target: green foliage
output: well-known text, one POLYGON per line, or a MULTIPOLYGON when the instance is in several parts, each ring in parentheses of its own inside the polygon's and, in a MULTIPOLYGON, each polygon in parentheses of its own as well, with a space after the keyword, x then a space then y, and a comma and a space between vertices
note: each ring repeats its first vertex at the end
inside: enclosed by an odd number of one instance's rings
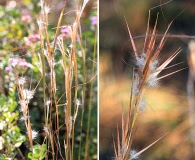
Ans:
POLYGON ((19 116, 19 112, 14 110, 16 109, 16 102, 14 97, 15 96, 10 94, 8 97, 1 95, 0 100, 0 126, 1 126, 0 130, 2 130, 2 139, 4 140, 3 147, 4 150, 2 151, 3 155, 6 155, 6 157, 12 157, 14 156, 16 152, 16 148, 20 147, 22 143, 26 140, 26 138, 25 136, 21 134, 21 132, 19 128, 16 124, 19 116))
POLYGON ((5 7, 0 6, 0 19, 1 17, 0 26, 0 44, 1 44, 0 48, 4 50, 9 50, 19 45, 24 43, 24 39, 23 38, 25 33, 23 29, 24 27, 25 26, 21 23, 20 16, 21 16, 19 11, 17 8, 9 9, 11 10, 6 10, 5 7))
POLYGON ((28 153, 28 158, 31 160, 41 160, 45 158, 46 154, 46 144, 42 144, 44 145, 34 145, 32 150, 31 148, 31 152, 28 153))

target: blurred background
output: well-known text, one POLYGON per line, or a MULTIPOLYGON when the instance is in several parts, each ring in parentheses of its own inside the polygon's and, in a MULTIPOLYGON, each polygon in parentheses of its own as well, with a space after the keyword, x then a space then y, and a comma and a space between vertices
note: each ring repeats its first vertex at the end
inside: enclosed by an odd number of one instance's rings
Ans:
MULTIPOLYGON (((138 51, 142 51, 149 13, 149 9, 169 1, 151 0, 147 1, 143 0, 106 0, 108 1, 100 0, 99 44, 100 50, 100 89, 99 93, 100 97, 100 118, 99 120, 100 160, 110 159, 114 156, 113 151, 113 136, 116 136, 116 129, 117 125, 121 128, 121 118, 122 108, 127 111, 129 102, 131 83, 131 73, 132 67, 135 63, 133 56, 133 52, 124 18, 125 15, 136 44, 138 51)), ((140 158, 146 160, 167 160, 194 159, 192 152, 194 150, 191 146, 189 117, 186 87, 188 76, 188 69, 185 70, 160 80, 160 85, 155 89, 148 89, 145 95, 147 106, 147 110, 138 116, 139 127, 134 140, 132 148, 138 151, 144 148, 169 131, 169 134, 152 147, 143 153, 140 158)), ((182 35, 195 36, 195 1, 191 0, 174 0, 169 3, 151 10, 150 23, 150 30, 152 30, 158 11, 159 15, 157 30, 158 35, 163 35, 168 25, 174 18, 174 21, 169 31, 169 35, 182 35)), ((184 63, 162 72, 161 76, 181 68, 188 67, 187 56, 189 54, 188 43, 195 37, 189 38, 182 36, 177 37, 168 38, 166 43, 160 55, 160 62, 166 59, 180 47, 182 48, 182 52, 177 56, 171 64, 175 64, 180 62, 184 63)))

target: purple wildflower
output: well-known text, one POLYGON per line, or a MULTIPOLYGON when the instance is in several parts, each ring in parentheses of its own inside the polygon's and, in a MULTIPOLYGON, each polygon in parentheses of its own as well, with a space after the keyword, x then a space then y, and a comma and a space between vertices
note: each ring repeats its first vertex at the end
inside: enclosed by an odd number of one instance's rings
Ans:
POLYGON ((9 64, 9 66, 5 68, 5 71, 9 72, 10 71, 14 68, 12 67, 16 67, 29 68, 33 69, 34 68, 32 64, 25 61, 25 59, 19 58, 20 59, 16 58, 10 58, 9 61, 10 66, 9 64))
POLYGON ((39 34, 33 34, 29 36, 28 39, 28 44, 34 43, 35 42, 40 41, 41 38, 39 34))
POLYGON ((70 34, 70 30, 69 26, 62 26, 61 29, 61 33, 63 33, 70 34))
POLYGON ((18 64, 20 67, 24 67, 33 68, 33 67, 30 63, 23 61, 18 64))
POLYGON ((71 29, 70 26, 62 26, 60 30, 61 32, 62 33, 58 36, 61 38, 65 38, 66 39, 70 38, 71 33, 71 29))
POLYGON ((5 71, 8 72, 12 70, 13 68, 9 66, 5 68, 5 71))
POLYGON ((92 18, 91 16, 91 25, 93 26, 97 25, 97 16, 93 16, 92 18))
POLYGON ((31 16, 29 15, 23 15, 21 18, 22 21, 24 22, 28 22, 31 18, 31 16))
POLYGON ((15 67, 18 63, 18 59, 12 58, 11 59, 10 57, 9 62, 11 65, 11 66, 15 67))

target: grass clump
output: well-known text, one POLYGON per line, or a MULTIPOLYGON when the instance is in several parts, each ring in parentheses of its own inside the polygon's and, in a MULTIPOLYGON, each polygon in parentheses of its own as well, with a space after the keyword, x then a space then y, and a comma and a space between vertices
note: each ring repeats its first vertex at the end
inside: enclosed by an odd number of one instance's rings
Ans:
MULTIPOLYGON (((35 29, 35 24, 30 25, 32 16, 30 14, 21 17, 29 31, 29 35, 26 41, 27 54, 18 54, 9 58, 7 66, 4 71, 12 75, 14 80, 14 85, 17 89, 16 98, 17 96, 18 109, 21 115, 19 123, 21 127, 21 132, 26 138, 26 142, 17 146, 20 150, 10 157, 6 152, 2 152, 6 157, 13 158, 15 156, 21 159, 64 159, 68 160, 79 159, 90 159, 96 156, 97 143, 94 143, 94 139, 98 139, 95 132, 97 130, 96 117, 91 120, 92 112, 97 113, 96 104, 96 69, 97 54, 96 47, 96 33, 97 17, 95 8, 96 4, 92 1, 93 7, 87 20, 83 22, 82 18, 84 11, 89 2, 88 0, 80 1, 74 4, 76 9, 66 13, 67 2, 63 0, 63 6, 59 16, 55 27, 50 24, 49 21, 52 10, 48 4, 44 1, 40 0, 39 4, 40 8, 40 13, 36 20, 39 29, 35 29), (71 14, 72 21, 68 23, 63 19, 71 14), (85 23, 86 29, 82 30, 82 23, 85 23), (35 30, 31 34, 31 26, 35 30), (94 126, 91 125, 93 122, 94 126)), ((4 151, 6 146, 1 147, 4 151)))

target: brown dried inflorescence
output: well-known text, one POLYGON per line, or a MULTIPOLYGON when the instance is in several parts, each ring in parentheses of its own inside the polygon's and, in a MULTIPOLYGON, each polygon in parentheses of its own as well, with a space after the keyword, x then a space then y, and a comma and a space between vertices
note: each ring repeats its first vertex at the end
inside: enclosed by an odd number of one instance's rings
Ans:
POLYGON ((156 20, 153 30, 151 34, 149 32, 149 23, 150 19, 148 19, 148 23, 146 33, 145 39, 143 47, 141 54, 139 54, 137 49, 133 38, 126 20, 126 23, 132 47, 133 47, 134 55, 136 62, 136 68, 133 69, 132 88, 131 87, 130 102, 128 115, 126 121, 124 117, 124 112, 122 115, 122 130, 121 139, 120 141, 119 130, 117 132, 117 143, 114 142, 114 146, 115 156, 116 160, 134 159, 138 158, 140 154, 160 140, 163 136, 142 150, 132 155, 131 148, 134 137, 138 127, 137 124, 137 117, 139 113, 145 110, 143 103, 144 99, 143 97, 144 93, 146 87, 153 87, 157 86, 159 80, 177 72, 184 69, 177 70, 166 75, 158 77, 161 72, 165 69, 172 67, 173 66, 167 67, 174 58, 178 55, 181 50, 180 47, 177 51, 161 64, 159 62, 159 56, 165 44, 167 37, 168 31, 173 21, 170 22, 160 42, 155 49, 156 42, 156 38, 157 26, 158 14, 156 20))

